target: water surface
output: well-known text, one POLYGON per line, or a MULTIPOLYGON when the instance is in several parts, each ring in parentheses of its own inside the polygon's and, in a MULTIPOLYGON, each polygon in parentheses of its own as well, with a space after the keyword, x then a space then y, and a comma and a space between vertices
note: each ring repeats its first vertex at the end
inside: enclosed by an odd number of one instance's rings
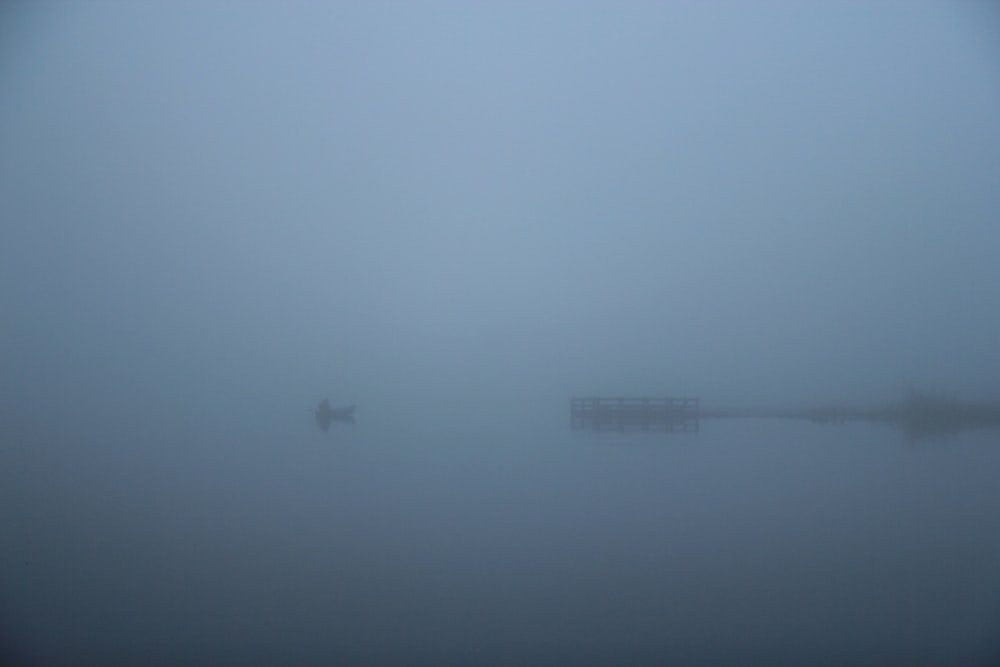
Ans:
POLYGON ((227 425, 191 417, 161 434, 148 425, 96 421, 81 428, 22 422, 18 438, 4 444, 0 483, 3 622, 9 650, 31 664, 201 663, 394 664, 682 662, 686 664, 987 664, 1000 653, 1000 512, 995 483, 1000 471, 1000 442, 993 432, 967 432, 947 440, 912 442, 885 425, 820 426, 793 420, 705 420, 696 434, 622 434, 573 431, 553 412, 526 410, 484 429, 485 418, 433 419, 426 412, 385 409, 321 434, 304 412, 301 419, 270 415, 227 425))

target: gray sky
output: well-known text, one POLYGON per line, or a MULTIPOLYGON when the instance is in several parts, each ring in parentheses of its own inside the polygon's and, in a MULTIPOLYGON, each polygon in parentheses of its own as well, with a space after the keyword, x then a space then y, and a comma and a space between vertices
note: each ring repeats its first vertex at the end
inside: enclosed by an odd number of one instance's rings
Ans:
POLYGON ((0 367, 6 396, 43 402, 101 393, 109 401, 205 399, 233 392, 308 404, 320 397, 388 402, 414 395, 539 394, 560 401, 575 393, 696 394, 715 402, 887 399, 910 383, 972 395, 1000 392, 1000 224, 1000 22, 992 8, 977 3, 501 3, 444 4, 374 3, 63 3, 5 6, 0 34, 0 367))

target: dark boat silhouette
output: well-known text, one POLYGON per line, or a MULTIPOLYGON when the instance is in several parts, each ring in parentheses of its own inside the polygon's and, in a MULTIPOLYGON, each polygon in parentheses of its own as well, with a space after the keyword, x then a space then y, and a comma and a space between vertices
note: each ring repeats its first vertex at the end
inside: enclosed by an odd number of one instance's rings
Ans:
POLYGON ((341 422, 354 423, 355 405, 336 408, 331 407, 328 399, 324 399, 318 405, 314 411, 314 413, 317 424, 324 432, 328 430, 332 422, 336 421, 341 422))

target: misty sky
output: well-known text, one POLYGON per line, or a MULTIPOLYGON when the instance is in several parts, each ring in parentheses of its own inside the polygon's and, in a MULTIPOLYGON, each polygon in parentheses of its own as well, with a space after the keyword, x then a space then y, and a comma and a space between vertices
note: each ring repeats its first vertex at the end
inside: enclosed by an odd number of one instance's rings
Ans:
POLYGON ((560 402, 576 393, 691 394, 716 402, 891 399, 910 383, 971 396, 1000 393, 1000 19, 985 3, 469 3, 89 3, 9 4, 0 10, 0 387, 5 403, 23 406, 63 401, 203 401, 233 390, 284 400, 291 411, 329 395, 333 401, 390 402, 414 395, 541 395, 560 402))

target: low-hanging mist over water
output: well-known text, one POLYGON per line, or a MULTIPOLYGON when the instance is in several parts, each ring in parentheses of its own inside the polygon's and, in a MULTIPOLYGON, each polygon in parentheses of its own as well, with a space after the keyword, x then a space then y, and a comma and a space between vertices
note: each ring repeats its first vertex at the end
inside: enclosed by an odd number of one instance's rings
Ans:
POLYGON ((829 664, 990 665, 1000 658, 1000 430, 1000 307, 1000 15, 988 5, 484 4, 149 5, 95 2, 76 5, 8 3, 0 12, 0 655, 15 665, 332 664, 829 664), (570 429, 570 397, 699 397, 703 419, 688 432, 570 429))

